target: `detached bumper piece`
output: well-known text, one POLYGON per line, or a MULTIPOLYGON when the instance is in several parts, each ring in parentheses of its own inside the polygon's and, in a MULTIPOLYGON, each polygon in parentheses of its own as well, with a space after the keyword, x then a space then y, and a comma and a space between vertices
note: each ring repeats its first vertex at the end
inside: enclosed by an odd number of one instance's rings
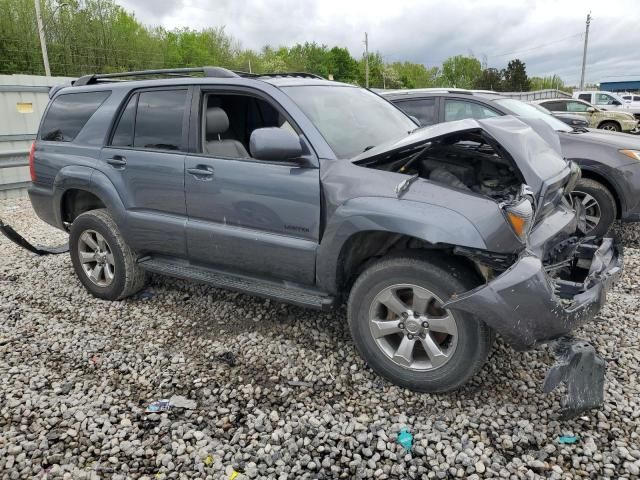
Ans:
POLYGON ((605 361, 597 355, 593 346, 583 340, 571 338, 564 338, 556 342, 555 349, 557 363, 548 371, 544 383, 543 391, 546 395, 551 392, 563 382, 566 386, 566 394, 561 403, 563 418, 573 418, 588 410, 599 407, 603 404, 604 392, 604 380, 606 365, 605 361))
MULTIPOLYGON (((573 329, 590 320, 598 313, 606 298, 606 293, 622 273, 623 260, 621 247, 611 238, 596 240, 592 238, 574 242, 565 252, 565 257, 561 264, 545 265, 533 252, 526 252, 508 269, 485 285, 457 296, 444 304, 444 308, 468 312, 482 320, 499 333, 517 349, 524 350, 539 344, 564 337, 573 329)), ((548 373, 543 390, 548 393, 562 383, 566 383, 567 393, 563 406, 565 416, 573 416, 602 404, 605 366, 604 360, 597 355, 594 348, 584 341, 564 338, 556 343, 558 362, 548 373)))
POLYGON ((485 285, 453 297, 444 304, 444 308, 468 312, 481 319, 508 340, 516 349, 524 350, 544 342, 562 337, 578 326, 592 319, 600 309, 605 300, 606 293, 622 273, 622 248, 609 237, 598 241, 591 239, 575 245, 563 274, 557 273, 552 277, 539 257, 527 251, 508 269, 485 285))
POLYGON ((68 243, 55 247, 39 246, 35 246, 29 242, 19 234, 10 226, 6 224, 0 219, 0 233, 13 242, 25 249, 40 256, 45 255, 65 253, 69 251, 68 243))

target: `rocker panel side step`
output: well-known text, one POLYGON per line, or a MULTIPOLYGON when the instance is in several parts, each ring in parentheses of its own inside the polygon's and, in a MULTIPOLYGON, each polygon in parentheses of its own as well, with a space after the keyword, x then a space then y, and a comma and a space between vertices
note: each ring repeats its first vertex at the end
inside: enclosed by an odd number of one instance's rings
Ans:
POLYGON ((263 297, 303 307, 326 310, 332 307, 335 302, 335 298, 318 291, 290 284, 280 283, 268 280, 230 273, 222 271, 156 257, 144 257, 138 260, 140 267, 148 271, 169 276, 205 283, 218 287, 263 297))

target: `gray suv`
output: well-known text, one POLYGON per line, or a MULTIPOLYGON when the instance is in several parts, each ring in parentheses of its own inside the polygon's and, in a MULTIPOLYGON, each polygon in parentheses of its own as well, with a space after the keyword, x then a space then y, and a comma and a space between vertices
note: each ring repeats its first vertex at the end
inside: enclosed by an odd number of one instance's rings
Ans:
MULTIPOLYGON (((249 75, 214 67, 85 76, 53 93, 30 157, 33 182, 29 195, 35 211, 46 222, 69 232, 70 256, 77 275, 85 288, 100 299, 121 300, 142 289, 150 272, 188 279, 311 308, 328 309, 346 303, 352 338, 370 368, 398 385, 424 392, 448 391, 464 384, 484 365, 497 332, 517 348, 524 349, 561 337, 596 314, 605 300, 605 293, 621 272, 621 252, 611 239, 597 240, 580 235, 581 216, 561 201, 581 176, 578 166, 564 161, 544 124, 526 124, 511 116, 448 123, 421 129, 399 109, 370 91, 304 74, 249 75)), ((602 362, 587 343, 572 341, 569 349, 596 378, 602 378, 602 362)), ((582 410, 601 402, 601 396, 574 396, 572 406, 582 410)), ((583 375, 551 375, 550 388, 561 381, 580 382, 583 375)))

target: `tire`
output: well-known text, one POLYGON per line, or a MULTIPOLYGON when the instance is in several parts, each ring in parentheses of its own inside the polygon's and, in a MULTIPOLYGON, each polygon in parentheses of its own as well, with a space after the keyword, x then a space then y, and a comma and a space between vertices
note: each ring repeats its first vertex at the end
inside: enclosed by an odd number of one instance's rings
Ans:
MULTIPOLYGON (((472 271, 457 264, 455 260, 432 258, 420 255, 407 255, 382 259, 373 264, 360 274, 353 286, 348 301, 348 320, 353 340, 360 355, 376 373, 397 385, 419 392, 443 392, 453 390, 465 384, 486 362, 494 339, 493 331, 483 322, 465 313, 438 310, 434 304, 429 303, 426 312, 435 307, 437 317, 445 318, 441 313, 448 313, 455 320, 455 336, 424 329, 419 335, 425 335, 425 341, 414 335, 415 344, 412 365, 402 365, 392 359, 391 355, 396 345, 400 347, 395 353, 401 350, 402 342, 409 341, 409 331, 416 329, 415 316, 405 317, 406 325, 399 324, 404 330, 383 337, 382 346, 374 337, 371 316, 385 315, 385 309, 379 311, 378 299, 385 297, 390 288, 407 285, 435 294, 436 301, 448 299, 453 294, 468 291, 479 284, 477 275, 472 271), (441 351, 449 351, 448 359, 441 365, 435 365, 424 346, 427 335, 438 343, 441 351)), ((385 326, 402 318, 386 309, 387 315, 395 318, 391 321, 384 320, 385 326)), ((435 318, 431 318, 432 311, 428 320, 433 323, 427 327, 434 328, 435 318)), ((398 298, 406 292, 402 288, 396 291, 398 298)), ((401 361, 406 363, 406 355, 401 361)))
POLYGON ((604 130, 620 132, 621 130, 621 126, 616 122, 610 121, 606 121, 604 122, 603 122, 598 125, 598 129, 602 129, 604 130))
POLYGON ((146 284, 146 273, 137 265, 135 254, 126 244, 114 220, 106 209, 98 209, 83 213, 74 220, 70 230, 69 249, 73 267, 82 284, 93 295, 104 300, 119 300, 127 297, 139 291, 146 284))
POLYGON ((576 201, 581 201, 585 207, 587 218, 587 228, 584 235, 601 237, 605 235, 611 227, 617 217, 617 209, 616 202, 611 192, 603 185, 597 181, 586 178, 582 178, 577 184, 571 195, 571 202, 573 206, 576 201), (592 198, 597 204, 592 206, 592 198))

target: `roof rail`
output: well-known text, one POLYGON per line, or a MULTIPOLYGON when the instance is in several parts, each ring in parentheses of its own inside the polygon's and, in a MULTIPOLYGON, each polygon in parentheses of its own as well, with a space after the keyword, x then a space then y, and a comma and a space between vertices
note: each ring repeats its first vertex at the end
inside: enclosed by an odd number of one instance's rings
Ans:
POLYGON ((326 80, 324 77, 315 74, 304 72, 284 72, 262 73, 256 73, 236 72, 242 76, 256 78, 267 77, 276 78, 280 77, 287 78, 306 78, 326 80))
POLYGON ((74 86, 80 86, 93 84, 107 81, 107 82, 129 77, 152 76, 189 76, 194 73, 201 73, 204 77, 231 78, 239 77, 239 74, 225 68, 220 67, 204 66, 206 67, 186 68, 164 69, 145 70, 104 74, 93 74, 82 76, 73 83, 74 86))

